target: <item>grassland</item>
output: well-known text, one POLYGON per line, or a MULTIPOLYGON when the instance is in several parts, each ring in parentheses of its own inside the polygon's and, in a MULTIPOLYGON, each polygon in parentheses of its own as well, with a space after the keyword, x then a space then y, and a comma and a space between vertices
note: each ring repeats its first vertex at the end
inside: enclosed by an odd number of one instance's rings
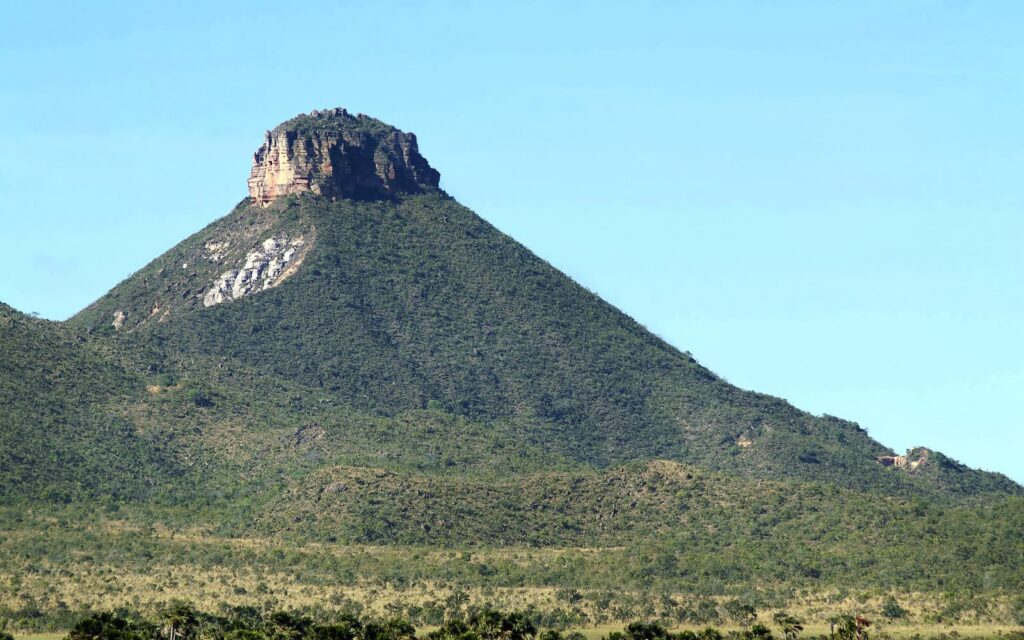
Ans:
POLYGON ((587 629, 590 634, 637 619, 656 619, 671 627, 696 628, 711 624, 727 628, 739 625, 730 612, 731 603, 750 603, 767 622, 772 612, 784 609, 809 622, 808 631, 816 632, 835 613, 862 614, 881 622, 886 632, 903 637, 954 629, 975 635, 1009 629, 1021 614, 1021 602, 1003 590, 924 593, 872 586, 848 588, 729 588, 719 593, 681 589, 669 582, 643 582, 623 572, 627 557, 637 552, 629 547, 539 547, 453 548, 288 541, 282 538, 224 537, 206 528, 141 525, 130 520, 106 517, 72 527, 65 516, 42 515, 23 521, 21 528, 10 528, 0 544, 0 619, 6 618, 13 629, 58 628, 86 610, 129 609, 152 613, 174 600, 188 600, 202 610, 215 611, 224 606, 252 606, 264 611, 283 609, 405 618, 426 628, 444 621, 454 595, 461 594, 468 603, 504 610, 530 610, 551 627, 587 629), (905 611, 899 620, 885 621, 885 604, 892 599, 905 611))

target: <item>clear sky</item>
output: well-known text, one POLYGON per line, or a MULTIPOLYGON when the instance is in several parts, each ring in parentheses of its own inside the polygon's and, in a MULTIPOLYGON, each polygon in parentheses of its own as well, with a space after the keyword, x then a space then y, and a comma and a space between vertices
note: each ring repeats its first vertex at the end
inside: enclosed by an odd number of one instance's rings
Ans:
POLYGON ((421 151, 442 174, 442 186, 460 201, 735 384, 784 397, 801 408, 855 420, 897 451, 922 443, 976 466, 1024 478, 1024 3, 991 1, 707 2, 258 2, 5 2, 0 10, 0 300, 55 320, 67 317, 170 246, 224 214, 246 194, 245 179, 264 130, 300 112, 340 105, 418 133, 421 151))

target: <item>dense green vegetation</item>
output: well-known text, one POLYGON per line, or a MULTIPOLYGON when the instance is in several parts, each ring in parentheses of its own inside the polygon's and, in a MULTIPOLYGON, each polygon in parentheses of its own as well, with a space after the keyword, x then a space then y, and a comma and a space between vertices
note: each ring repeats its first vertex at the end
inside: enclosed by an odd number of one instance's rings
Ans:
MULTIPOLYGON (((144 640, 188 638, 199 640, 418 640, 586 640, 587 636, 577 631, 566 631, 562 625, 549 626, 533 611, 502 612, 488 607, 470 606, 453 596, 445 604, 442 618, 432 630, 422 634, 407 620, 400 617, 361 617, 353 613, 328 614, 318 611, 264 611, 257 608, 222 605, 217 613, 202 612, 186 601, 171 601, 149 618, 134 610, 102 611, 90 614, 76 621, 67 635, 67 640, 144 640)), ((673 632, 660 622, 633 621, 620 630, 607 633, 601 640, 772 640, 776 637, 794 640, 805 630, 801 619, 779 610, 765 623, 758 621, 757 613, 751 606, 732 606, 732 618, 742 626, 724 632, 710 625, 698 630, 684 629, 673 632)), ((816 637, 837 640, 868 640, 872 637, 889 638, 884 631, 876 634, 871 620, 859 615, 841 614, 830 617, 829 634, 816 637)), ((1010 640, 1024 639, 1024 632, 1012 632, 1006 636, 1010 640)), ((12 640, 10 635, 0 632, 0 639, 12 640)))
MULTIPOLYGON (((389 417, 417 409, 436 408, 520 442, 534 443, 568 461, 599 467, 635 460, 666 458, 755 477, 817 480, 900 495, 960 496, 1021 491, 1005 477, 973 471, 951 462, 914 475, 881 468, 874 459, 889 452, 854 424, 833 418, 811 416, 778 399, 736 389, 660 339, 440 192, 372 202, 299 198, 275 204, 278 221, 262 223, 267 229, 316 228, 316 244, 299 273, 279 287, 229 304, 200 308, 164 323, 146 323, 118 337, 118 342, 157 345, 167 356, 158 368, 200 357, 293 381, 367 415, 389 417)), ((151 307, 182 287, 180 269, 171 269, 201 246, 270 213, 241 206, 230 216, 169 252, 70 322, 80 330, 102 329, 116 310, 127 308, 129 317, 145 317, 151 307)))
POLYGON ((159 442, 142 439, 130 421, 96 406, 122 402, 141 391, 142 380, 114 364, 59 325, 19 314, 5 304, 0 307, 0 501, 24 495, 50 502, 103 499, 118 500, 147 498, 179 472, 179 464, 159 442))

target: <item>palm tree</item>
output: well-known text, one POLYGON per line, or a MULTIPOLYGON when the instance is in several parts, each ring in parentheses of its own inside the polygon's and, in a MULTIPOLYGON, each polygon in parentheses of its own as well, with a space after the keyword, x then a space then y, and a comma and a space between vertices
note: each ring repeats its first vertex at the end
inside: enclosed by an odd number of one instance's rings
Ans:
POLYGON ((475 613, 471 619, 471 624, 480 636, 486 640, 498 640, 506 635, 501 614, 496 611, 489 609, 485 609, 475 613))
POLYGON ((535 626, 528 616, 521 612, 515 612, 506 616, 505 621, 505 625, 509 632, 509 636, 511 640, 531 640, 536 637, 537 630, 535 626))
POLYGON ((190 635, 198 620, 195 608, 187 602, 175 600, 161 613, 164 621, 164 633, 172 640, 184 640, 190 635))
POLYGON ((862 634, 862 630, 858 622, 858 618, 850 615, 841 615, 830 619, 830 623, 834 629, 834 635, 838 636, 838 640, 866 640, 866 630, 862 634))
POLYGON ((469 602, 469 595, 463 590, 456 588, 445 600, 445 612, 446 620, 459 619, 462 615, 462 607, 469 602))

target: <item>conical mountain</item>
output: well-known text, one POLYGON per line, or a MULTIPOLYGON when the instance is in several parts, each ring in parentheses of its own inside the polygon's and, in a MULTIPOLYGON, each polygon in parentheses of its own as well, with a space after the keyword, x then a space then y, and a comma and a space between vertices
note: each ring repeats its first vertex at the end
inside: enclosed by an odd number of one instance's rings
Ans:
MULTIPOLYGON (((911 463, 870 438, 858 425, 831 417, 814 417, 778 399, 732 386, 499 231, 439 189, 439 175, 420 154, 415 136, 368 117, 336 109, 296 117, 271 130, 255 155, 248 196, 230 214, 177 245, 71 319, 68 324, 80 332, 161 356, 148 367, 189 376, 208 366, 246 374, 230 383, 244 386, 256 378, 279 380, 382 424, 418 412, 442 414, 470 426, 484 439, 540 449, 563 464, 599 468, 628 462, 665 459, 754 478, 817 481, 896 494, 949 496, 1021 492, 1021 488, 1003 476, 970 470, 935 452, 915 452, 911 463)), ((400 446, 389 442, 386 428, 375 436, 382 460, 401 457, 400 446)), ((337 431, 337 446, 343 448, 347 432, 324 416, 316 428, 337 431)), ((456 428, 446 435, 456 443, 466 435, 456 428)))

